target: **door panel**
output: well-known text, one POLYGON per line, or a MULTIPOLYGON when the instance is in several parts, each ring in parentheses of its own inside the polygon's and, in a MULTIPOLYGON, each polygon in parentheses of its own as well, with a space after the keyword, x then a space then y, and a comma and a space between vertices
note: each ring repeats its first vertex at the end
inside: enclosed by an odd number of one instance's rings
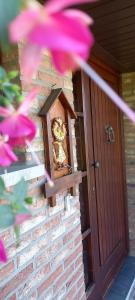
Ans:
POLYGON ((120 147, 120 133, 119 120, 120 114, 117 108, 108 98, 96 85, 95 83, 91 82, 91 102, 92 112, 93 132, 94 152, 95 156, 95 160, 99 161, 99 168, 95 168, 95 176, 97 196, 97 204, 98 226, 99 236, 100 258, 101 265, 103 265, 108 258, 119 244, 123 237, 124 217, 123 204, 121 178, 122 180, 121 174, 122 168, 121 170, 120 147), (112 130, 110 134, 109 132, 110 137, 116 139, 110 143, 108 140, 108 135, 106 132, 108 126, 112 127, 114 137, 112 137, 112 130))

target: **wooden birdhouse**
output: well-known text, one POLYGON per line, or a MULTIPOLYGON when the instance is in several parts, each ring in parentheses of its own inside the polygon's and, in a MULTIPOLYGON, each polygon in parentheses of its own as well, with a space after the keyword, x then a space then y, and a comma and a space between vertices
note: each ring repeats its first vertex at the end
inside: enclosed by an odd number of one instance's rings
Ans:
POLYGON ((44 146, 45 160, 45 165, 48 172, 50 176, 54 183, 54 187, 50 187, 46 182, 45 185, 45 197, 50 199, 50 205, 55 207, 56 203, 55 198, 56 194, 63 190, 70 189, 71 194, 75 195, 75 185, 81 182, 81 176, 80 172, 75 172, 73 162, 73 154, 71 124, 71 119, 75 119, 76 115, 72 107, 68 101, 66 97, 61 88, 57 89, 54 89, 46 100, 39 114, 42 119, 43 129, 44 146))

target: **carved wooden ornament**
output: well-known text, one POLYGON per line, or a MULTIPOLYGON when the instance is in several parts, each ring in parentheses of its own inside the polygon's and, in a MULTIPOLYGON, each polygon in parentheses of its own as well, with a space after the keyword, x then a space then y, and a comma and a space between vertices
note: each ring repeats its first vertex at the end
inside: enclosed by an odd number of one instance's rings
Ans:
POLYGON ((70 192, 74 195, 74 180, 76 185, 78 181, 78 184, 81 180, 81 176, 80 172, 74 172, 73 155, 72 139, 71 124, 71 119, 75 119, 76 115, 72 107, 68 101, 66 97, 61 88, 57 89, 54 89, 46 100, 39 114, 42 119, 43 129, 44 146, 45 158, 45 165, 48 172, 51 178, 54 182, 54 188, 49 187, 48 183, 45 183, 45 197, 49 198, 51 207, 56 205, 55 195, 65 189, 70 188, 70 192))

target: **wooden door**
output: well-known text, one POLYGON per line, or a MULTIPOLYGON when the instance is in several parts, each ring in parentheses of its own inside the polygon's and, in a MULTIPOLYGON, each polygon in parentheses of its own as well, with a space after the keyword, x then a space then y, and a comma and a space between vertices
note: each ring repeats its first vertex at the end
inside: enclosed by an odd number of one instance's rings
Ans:
MULTIPOLYGON (((121 118, 121 114, 119 110, 100 89, 95 83, 90 80, 84 73, 81 74, 82 86, 83 112, 84 116, 84 125, 86 152, 87 178, 88 192, 88 201, 89 209, 90 227, 91 263, 92 283, 87 290, 87 298, 90 300, 95 300, 102 299, 110 283, 114 277, 127 252, 127 236, 125 194, 124 187, 123 164, 122 135, 121 118)), ((115 90, 119 91, 119 76, 106 68, 94 63, 94 67, 115 90)))
POLYGON ((90 82, 91 98, 92 120, 93 128, 94 157, 96 193, 98 228, 99 243, 100 263, 102 267, 109 257, 116 251, 118 247, 122 249, 125 241, 124 216, 124 212, 122 172, 121 142, 120 113, 118 109, 98 87, 95 83, 90 82))

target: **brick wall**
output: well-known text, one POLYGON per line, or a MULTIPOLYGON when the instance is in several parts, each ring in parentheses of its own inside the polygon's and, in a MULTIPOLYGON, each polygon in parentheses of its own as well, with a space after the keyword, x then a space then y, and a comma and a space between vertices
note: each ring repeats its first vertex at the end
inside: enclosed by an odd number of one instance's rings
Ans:
MULTIPOLYGON (((80 223, 80 209, 78 196, 71 198, 71 210, 67 212, 64 208, 64 198, 67 193, 67 190, 61 194, 57 195, 57 205, 53 208, 49 207, 47 199, 40 195, 34 196, 33 213, 33 219, 24 223, 21 227, 21 241, 20 245, 16 250, 15 243, 15 239, 12 228, 4 231, 0 232, 0 236, 4 239, 8 252, 9 259, 7 265, 0 265, 0 300, 33 300, 37 299, 52 300, 66 300, 70 299, 79 300, 85 299, 85 294, 82 255, 82 245, 80 223)), ((40 93, 34 103, 30 113, 32 117, 36 122, 38 128, 37 135, 32 144, 33 149, 36 151, 42 163, 44 163, 42 131, 41 120, 37 117, 37 113, 42 106, 52 87, 62 87, 70 102, 73 104, 72 83, 72 77, 70 73, 64 77, 60 77, 55 71, 48 55, 44 53, 37 75, 33 79, 32 84, 28 84, 21 73, 21 79, 22 89, 24 94, 28 93, 32 87, 37 86, 41 87, 40 93)), ((17 174, 13 173, 11 178, 8 174, 4 175, 7 181, 7 185, 12 185, 23 172, 17 174)), ((29 172, 33 177, 27 174, 26 179, 31 183, 36 182, 42 177, 37 177, 36 171, 31 171, 29 172)), ((17 56, 7 56, 5 62, 8 68, 12 65, 17 62, 17 56)), ((76 166, 74 124, 73 125, 74 156, 75 168, 76 166)), ((28 161, 31 154, 27 148, 25 153, 28 161)), ((43 172, 39 172, 39 176, 42 175, 43 172)), ((19 52, 22 46, 20 45, 19 52)))
MULTIPOLYGON (((135 127, 125 116, 124 118, 124 124, 125 144, 126 165, 127 189, 128 203, 128 207, 129 227, 130 249, 130 254, 135 256, 135 127)), ((135 110, 135 73, 129 73, 123 75, 123 84, 122 88, 123 92, 123 96, 127 103, 135 110)))

